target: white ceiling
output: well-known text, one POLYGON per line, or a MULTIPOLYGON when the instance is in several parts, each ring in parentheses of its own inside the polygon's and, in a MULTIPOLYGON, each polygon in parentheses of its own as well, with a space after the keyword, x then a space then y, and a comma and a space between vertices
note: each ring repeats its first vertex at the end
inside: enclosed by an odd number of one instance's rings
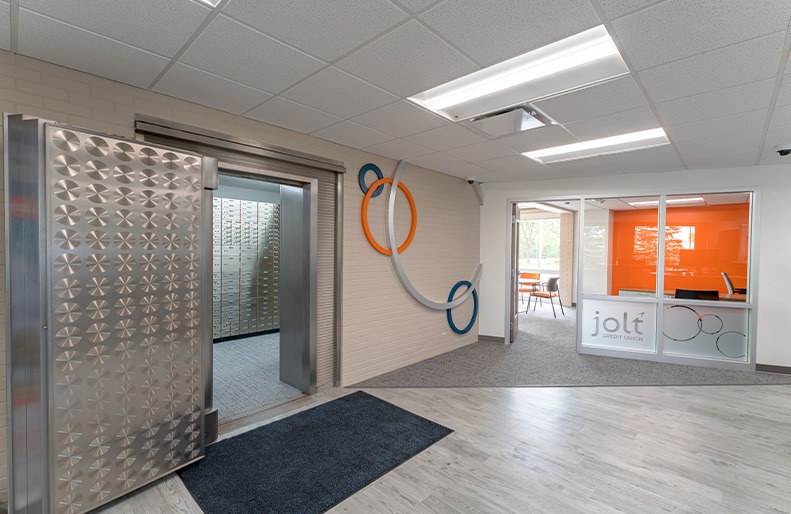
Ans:
POLYGON ((787 66, 790 45, 790 0, 331 0, 221 0, 215 9, 196 0, 120 0, 97 2, 86 0, 0 0, 0 48, 162 93, 461 177, 473 176, 484 182, 579 177, 790 162, 775 153, 774 146, 791 142, 791 66, 787 66), (590 88, 537 102, 538 107, 563 124, 494 139, 462 125, 456 125, 404 100, 408 96, 600 24, 606 25, 630 68, 631 75, 590 88), (518 152, 656 127, 665 127, 671 146, 544 166, 524 157, 518 152))

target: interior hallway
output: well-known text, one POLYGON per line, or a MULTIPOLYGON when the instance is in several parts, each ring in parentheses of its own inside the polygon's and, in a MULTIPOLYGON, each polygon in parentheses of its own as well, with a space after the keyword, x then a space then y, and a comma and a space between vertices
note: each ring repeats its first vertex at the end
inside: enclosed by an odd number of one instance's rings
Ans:
MULTIPOLYGON (((791 481, 791 386, 691 386, 677 387, 397 389, 367 389, 369 393, 453 429, 453 433, 333 508, 330 512, 597 512, 649 512, 682 511, 723 512, 788 512, 791 481)), ((176 475, 172 475, 98 511, 106 513, 172 512, 195 513, 201 512, 176 475)), ((291 413, 349 394, 350 390, 334 389, 290 403, 291 413)), ((283 413, 260 424, 288 415, 283 413)))

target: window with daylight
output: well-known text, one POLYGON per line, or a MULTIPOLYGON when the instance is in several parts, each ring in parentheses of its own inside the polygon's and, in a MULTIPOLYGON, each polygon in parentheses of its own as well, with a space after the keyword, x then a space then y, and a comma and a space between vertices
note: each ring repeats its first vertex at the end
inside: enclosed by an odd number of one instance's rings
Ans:
POLYGON ((523 220, 519 221, 519 241, 520 245, 519 252, 519 270, 533 270, 548 273, 557 273, 560 266, 560 242, 561 222, 559 217, 551 218, 523 220))

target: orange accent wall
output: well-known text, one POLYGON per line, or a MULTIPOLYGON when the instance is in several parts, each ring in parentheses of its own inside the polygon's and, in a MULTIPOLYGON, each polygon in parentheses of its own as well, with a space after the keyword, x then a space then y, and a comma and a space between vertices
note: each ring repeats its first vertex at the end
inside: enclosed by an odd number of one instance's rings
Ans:
MULTIPOLYGON (((667 227, 694 227, 694 248, 681 249, 679 243, 674 244, 677 248, 670 250, 666 247, 665 291, 673 291, 677 288, 717 290, 726 295, 727 289, 720 272, 727 272, 736 288, 746 288, 749 215, 749 204, 737 204, 700 207, 668 207, 667 212, 667 227)), ((656 256, 657 210, 652 209, 613 211, 611 270, 612 276, 610 295, 618 295, 619 289, 641 289, 654 290, 656 282, 656 256)))

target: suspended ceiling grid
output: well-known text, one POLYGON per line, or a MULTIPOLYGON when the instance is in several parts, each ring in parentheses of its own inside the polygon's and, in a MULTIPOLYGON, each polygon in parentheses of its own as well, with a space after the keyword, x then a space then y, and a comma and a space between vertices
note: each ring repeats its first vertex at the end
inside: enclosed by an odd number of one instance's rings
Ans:
POLYGON ((96 3, 86 0, 0 0, 0 48, 240 115, 461 177, 473 176, 485 182, 593 176, 791 162, 776 156, 775 145, 791 142, 791 68, 787 67, 791 3, 786 0, 665 0, 440 0, 335 0, 327 3, 310 0, 222 0, 213 8, 196 0, 133 0, 96 3), (562 124, 494 139, 460 124, 454 124, 405 100, 410 95, 603 23, 615 40, 632 72, 627 76, 576 92, 537 102, 537 106, 562 124), (658 148, 543 166, 522 156, 519 152, 656 127, 666 129, 672 144, 658 148))

